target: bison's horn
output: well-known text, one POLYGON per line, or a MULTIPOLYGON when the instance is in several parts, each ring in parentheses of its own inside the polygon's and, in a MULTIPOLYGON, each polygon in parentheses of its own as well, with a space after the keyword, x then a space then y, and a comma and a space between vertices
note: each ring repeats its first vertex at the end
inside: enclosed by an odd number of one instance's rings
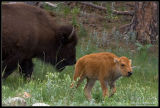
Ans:
POLYGON ((68 38, 69 40, 73 35, 74 31, 74 27, 73 27, 72 31, 68 38))

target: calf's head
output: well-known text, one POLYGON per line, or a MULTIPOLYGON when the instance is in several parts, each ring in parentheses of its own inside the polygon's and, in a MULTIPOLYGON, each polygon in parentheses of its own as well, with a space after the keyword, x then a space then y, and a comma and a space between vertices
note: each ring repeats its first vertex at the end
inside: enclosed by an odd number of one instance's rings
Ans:
POLYGON ((74 65, 76 62, 76 48, 77 40, 78 40, 76 35, 74 27, 71 26, 73 25, 63 25, 65 26, 61 26, 59 29, 59 37, 60 37, 59 41, 60 43, 58 47, 56 57, 57 57, 56 68, 58 71, 62 71, 65 67, 65 66, 70 65, 74 65))
POLYGON ((129 59, 126 57, 123 56, 119 58, 114 58, 114 62, 115 62, 118 70, 121 74, 123 76, 128 76, 128 77, 132 75, 132 72, 131 61, 132 63, 131 59, 129 59))

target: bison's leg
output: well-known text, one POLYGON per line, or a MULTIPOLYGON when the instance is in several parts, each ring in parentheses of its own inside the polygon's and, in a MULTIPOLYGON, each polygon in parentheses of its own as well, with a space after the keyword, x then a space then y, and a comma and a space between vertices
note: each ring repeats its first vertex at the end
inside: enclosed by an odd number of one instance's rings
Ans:
POLYGON ((2 77, 2 80, 4 80, 16 69, 17 65, 18 64, 8 65, 9 66, 5 65, 5 67, 3 63, 2 67, 2 71, 4 71, 4 73, 2 77), (3 67, 4 67, 4 68, 3 69, 3 67))
POLYGON ((111 83, 110 85, 111 91, 111 93, 109 97, 114 96, 112 95, 116 92, 116 88, 115 83, 111 83))
POLYGON ((20 67, 19 67, 22 73, 25 78, 31 78, 31 77, 33 70, 33 66, 32 59, 27 59, 29 60, 23 60, 20 65, 20 67))
POLYGON ((85 94, 86 98, 90 101, 92 99, 91 92, 92 89, 94 85, 96 80, 90 79, 87 78, 87 83, 84 89, 85 94))
POLYGON ((17 67, 18 62, 22 61, 21 60, 21 56, 18 54, 14 54, 16 55, 12 55, 8 57, 3 61, 2 68, 3 70, 1 71, 4 71, 4 74, 2 78, 4 81, 17 67))
POLYGON ((106 82, 104 80, 100 80, 101 87, 103 92, 103 97, 108 96, 109 96, 109 94, 106 82))

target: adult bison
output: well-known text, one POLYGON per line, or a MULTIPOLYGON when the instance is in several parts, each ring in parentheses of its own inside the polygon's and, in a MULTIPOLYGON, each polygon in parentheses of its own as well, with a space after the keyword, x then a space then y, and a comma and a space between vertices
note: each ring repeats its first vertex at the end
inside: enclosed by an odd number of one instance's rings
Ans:
POLYGON ((53 65, 57 70, 61 71, 68 65, 72 65, 76 63, 76 51, 77 37, 74 28, 70 25, 63 25, 57 24, 53 17, 49 13, 44 10, 37 7, 36 7, 21 3, 18 3, 14 4, 2 4, 2 72, 4 72, 4 74, 1 78, 6 79, 16 68, 18 63, 20 66, 23 74, 25 78, 27 77, 31 77, 32 71, 33 71, 33 67, 32 58, 39 58, 44 61, 53 65))

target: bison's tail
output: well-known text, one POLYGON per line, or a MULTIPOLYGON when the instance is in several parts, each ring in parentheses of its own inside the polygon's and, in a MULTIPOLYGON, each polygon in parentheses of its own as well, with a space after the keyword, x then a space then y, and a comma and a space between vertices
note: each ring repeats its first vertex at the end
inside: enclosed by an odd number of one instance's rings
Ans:
POLYGON ((84 67, 83 68, 83 64, 79 61, 78 61, 75 66, 75 73, 74 74, 73 81, 70 87, 73 88, 74 86, 74 84, 77 80, 79 78, 82 76, 84 67))

